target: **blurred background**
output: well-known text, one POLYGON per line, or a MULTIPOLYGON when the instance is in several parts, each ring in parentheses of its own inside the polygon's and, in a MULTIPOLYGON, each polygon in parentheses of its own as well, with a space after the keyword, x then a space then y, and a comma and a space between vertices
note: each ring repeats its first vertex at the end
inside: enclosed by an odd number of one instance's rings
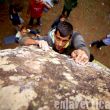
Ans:
MULTIPOLYGON (((89 44, 94 40, 98 40, 104 37, 108 34, 110 34, 110 0, 78 0, 78 4, 76 8, 73 9, 68 19, 73 25, 75 31, 77 31, 81 33, 86 41, 89 48, 89 44)), ((8 36, 16 34, 16 32, 15 27, 14 27, 9 19, 9 7, 10 3, 18 3, 22 5, 23 7, 23 9, 21 13, 20 14, 21 16, 24 20, 27 25, 30 19, 26 17, 26 15, 28 4, 28 0, 0 0, 0 49, 15 48, 19 45, 15 43, 9 44, 4 44, 4 38, 8 36)), ((51 25, 56 18, 61 14, 63 6, 63 0, 59 0, 59 3, 57 4, 46 13, 45 12, 43 13, 42 22, 42 26, 40 27, 41 34, 42 35, 43 35, 47 34, 49 30, 51 25)), ((105 46, 107 47, 102 47, 102 49, 100 50, 94 47, 95 48, 90 48, 91 53, 94 55, 95 59, 110 68, 110 46, 105 46)), ((39 28, 39 27, 35 27, 38 28, 39 28)))

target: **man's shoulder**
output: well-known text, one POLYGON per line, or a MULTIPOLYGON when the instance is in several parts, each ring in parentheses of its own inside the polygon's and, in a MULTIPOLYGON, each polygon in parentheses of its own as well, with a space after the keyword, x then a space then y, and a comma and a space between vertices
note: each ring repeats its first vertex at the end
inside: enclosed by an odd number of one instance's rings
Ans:
POLYGON ((54 38, 54 34, 56 29, 52 29, 48 32, 48 36, 52 39, 54 38))
POLYGON ((82 36, 79 32, 75 31, 73 31, 72 36, 72 38, 75 38, 79 36, 82 36))
POLYGON ((73 32, 72 35, 72 43, 76 43, 75 44, 83 41, 84 42, 85 42, 83 36, 78 32, 73 32))
POLYGON ((53 29, 49 31, 47 37, 46 36, 44 40, 45 40, 50 44, 48 45, 53 46, 54 42, 54 37, 55 29, 53 29))
POLYGON ((47 33, 54 33, 56 29, 55 28, 53 29, 49 29, 51 30, 47 33))

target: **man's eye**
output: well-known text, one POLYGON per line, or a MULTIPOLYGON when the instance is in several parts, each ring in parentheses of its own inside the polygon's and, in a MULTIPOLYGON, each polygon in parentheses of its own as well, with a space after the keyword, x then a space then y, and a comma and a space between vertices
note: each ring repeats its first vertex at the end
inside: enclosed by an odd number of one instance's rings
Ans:
POLYGON ((57 40, 59 40, 61 39, 57 37, 57 40))
POLYGON ((67 42, 67 40, 62 41, 65 42, 67 42))

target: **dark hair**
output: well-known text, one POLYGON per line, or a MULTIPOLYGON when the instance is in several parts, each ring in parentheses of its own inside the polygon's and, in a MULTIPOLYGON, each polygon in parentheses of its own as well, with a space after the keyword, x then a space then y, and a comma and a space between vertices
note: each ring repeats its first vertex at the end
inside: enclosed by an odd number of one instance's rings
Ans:
POLYGON ((59 32, 61 37, 68 37, 66 36, 70 35, 70 38, 73 32, 73 27, 69 22, 63 21, 64 22, 60 22, 56 28, 55 34, 58 30, 59 32))

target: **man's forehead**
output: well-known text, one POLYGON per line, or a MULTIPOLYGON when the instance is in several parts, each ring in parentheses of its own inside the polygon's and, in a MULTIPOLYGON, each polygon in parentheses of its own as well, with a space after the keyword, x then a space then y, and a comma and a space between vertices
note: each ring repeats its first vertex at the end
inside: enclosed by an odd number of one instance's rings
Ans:
POLYGON ((59 31, 57 29, 56 36, 62 39, 63 41, 63 39, 66 40, 67 38, 67 41, 70 37, 70 35, 69 35, 65 37, 63 37, 61 36, 59 31))

